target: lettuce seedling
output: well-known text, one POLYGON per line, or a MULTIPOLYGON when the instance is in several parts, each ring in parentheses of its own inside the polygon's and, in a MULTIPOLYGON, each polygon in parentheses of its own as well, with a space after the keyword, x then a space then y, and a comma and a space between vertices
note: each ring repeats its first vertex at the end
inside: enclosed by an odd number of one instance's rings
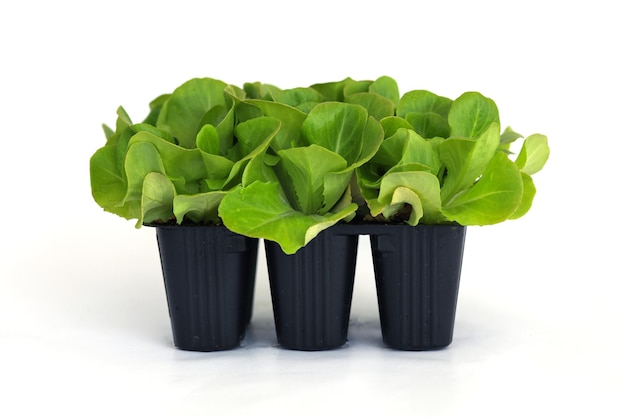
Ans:
POLYGON ((210 78, 193 79, 150 102, 150 112, 142 123, 134 124, 120 106, 114 130, 104 125, 106 144, 95 152, 90 161, 92 196, 102 208, 125 218, 138 220, 137 225, 162 222, 224 224, 235 233, 277 241, 286 253, 294 253, 323 230, 339 222, 353 219, 418 224, 457 223, 463 225, 488 225, 523 216, 530 209, 536 192, 532 176, 543 168, 550 154, 546 136, 537 134, 526 137, 515 160, 510 145, 523 136, 507 127, 502 132, 496 103, 476 92, 468 92, 454 100, 423 90, 413 90, 401 96, 396 81, 386 76, 373 80, 344 80, 288 89, 257 82, 238 87, 210 78))
POLYGON ((206 78, 189 80, 171 94, 162 96, 152 103, 150 115, 145 120, 150 123, 133 124, 124 110, 119 108, 115 132, 106 126, 107 143, 92 156, 90 163, 92 194, 97 203, 106 210, 129 219, 138 219, 137 225, 175 221, 179 224, 186 220, 197 223, 221 224, 216 208, 224 195, 239 184, 247 164, 266 149, 278 130, 279 121, 266 117, 259 117, 235 125, 235 98, 229 93, 225 93, 226 84, 220 81, 206 78))
POLYGON ((386 138, 376 155, 357 171, 359 185, 370 210, 370 215, 386 221, 404 221, 412 225, 454 222, 464 225, 487 225, 521 217, 529 210, 536 191, 531 176, 543 167, 549 156, 547 138, 542 135, 532 135, 525 140, 518 158, 514 162, 509 157, 509 144, 522 136, 507 128, 501 135, 498 109, 494 102, 478 93, 465 93, 454 101, 423 90, 406 93, 400 100, 396 116, 384 118, 381 122, 385 130, 386 138))
POLYGON ((321 231, 341 221, 352 218, 358 206, 352 201, 350 184, 356 169, 367 161, 375 154, 383 139, 382 127, 363 107, 348 103, 326 102, 316 105, 302 121, 298 133, 294 127, 293 108, 280 103, 254 102, 281 120, 286 120, 290 127, 280 143, 273 143, 265 157, 258 159, 250 165, 240 188, 224 197, 219 208, 219 214, 228 228, 233 231, 248 236, 264 238, 278 242, 285 253, 292 254, 305 245, 321 231), (294 145, 290 147, 282 147, 287 143, 294 145))

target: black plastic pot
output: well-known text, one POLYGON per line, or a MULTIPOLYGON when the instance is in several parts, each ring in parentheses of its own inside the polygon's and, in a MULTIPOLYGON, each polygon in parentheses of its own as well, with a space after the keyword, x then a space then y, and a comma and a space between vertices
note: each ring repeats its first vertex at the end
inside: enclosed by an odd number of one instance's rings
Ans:
POLYGON ((280 345, 288 349, 308 351, 326 350, 340 347, 347 342, 349 318, 352 299, 358 242, 358 235, 340 232, 346 228, 332 227, 323 231, 319 235, 293 255, 286 255, 277 243, 265 240, 266 253, 277 338, 280 345))
POLYGON ((458 225, 422 225, 414 227, 406 225, 382 225, 370 230, 370 235, 383 341, 391 348, 405 350, 430 350, 446 347, 452 342, 466 228, 458 225))
POLYGON ((230 349, 239 346, 251 317, 258 250, 258 239, 247 238, 232 232, 222 226, 189 226, 156 226, 156 230, 174 342, 175 346, 183 350, 202 351, 212 351, 230 349))

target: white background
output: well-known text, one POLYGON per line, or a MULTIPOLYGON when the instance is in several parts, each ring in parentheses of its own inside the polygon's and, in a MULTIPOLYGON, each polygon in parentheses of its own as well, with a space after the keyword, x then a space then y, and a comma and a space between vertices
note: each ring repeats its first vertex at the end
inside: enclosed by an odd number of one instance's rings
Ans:
POLYGON ((624 233, 623 215, 625 116, 624 16, 616 1, 406 1, 224 2, 39 1, 3 2, 0 8, 1 233, 0 268, 0 415, 207 415, 219 412, 222 416, 268 413, 275 415, 351 415, 360 414, 444 416, 625 415, 626 371, 624 233), (361 241, 348 345, 336 351, 312 353, 286 351, 276 346, 267 277, 261 252, 254 314, 249 334, 239 349, 217 353, 189 353, 173 349, 154 231, 103 212, 90 197, 88 159, 104 141, 100 123, 114 124, 116 107, 122 104, 137 122, 145 116, 149 100, 195 76, 208 76, 236 84, 259 80, 286 88, 345 78, 374 79, 384 74, 396 78, 402 92, 424 88, 453 99, 465 91, 480 91, 498 103, 503 123, 526 135, 544 132, 550 139, 552 155, 544 170, 535 176, 538 192, 532 212, 518 221, 468 230, 454 343, 438 352, 399 352, 383 348, 367 241, 361 241))

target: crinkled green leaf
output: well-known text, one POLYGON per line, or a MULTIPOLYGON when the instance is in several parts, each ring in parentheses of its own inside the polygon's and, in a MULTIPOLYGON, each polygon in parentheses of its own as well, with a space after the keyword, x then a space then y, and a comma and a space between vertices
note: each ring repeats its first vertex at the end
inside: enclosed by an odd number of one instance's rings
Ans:
POLYGON ((444 203, 442 212, 450 220, 465 225, 488 225, 498 223, 506 220, 515 213, 522 201, 524 189, 522 177, 516 165, 503 152, 497 152, 490 161, 483 175, 474 185, 458 194, 448 201, 444 203))
POLYGON ((549 149, 547 137, 539 134, 534 134, 527 137, 524 142, 519 154, 515 162, 521 171, 529 175, 534 174, 542 169, 549 157, 550 150, 549 149))
POLYGON ((227 228, 243 235, 271 240, 277 242, 285 253, 292 254, 305 245, 320 232, 353 214, 357 208, 356 204, 351 204, 339 212, 322 215, 314 214, 308 215, 294 209, 290 204, 278 183, 272 183, 254 182, 246 187, 237 189, 226 195, 219 206, 219 214, 227 228))
POLYGON ((476 92, 468 92, 463 94, 452 103, 450 109, 448 116, 448 120, 450 127, 450 136, 455 137, 477 138, 494 123, 500 125, 498 109, 494 101, 476 92))

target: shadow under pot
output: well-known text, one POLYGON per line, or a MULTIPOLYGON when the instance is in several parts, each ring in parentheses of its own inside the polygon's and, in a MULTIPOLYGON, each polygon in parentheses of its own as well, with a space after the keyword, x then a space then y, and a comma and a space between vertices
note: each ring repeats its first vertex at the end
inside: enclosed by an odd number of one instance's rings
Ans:
POLYGON ((214 351, 231 349, 239 346, 251 318, 258 251, 258 239, 249 238, 234 233, 222 226, 180 225, 156 226, 156 232, 175 347, 183 350, 200 351, 214 351))
POLYGON ((336 226, 323 231, 305 246, 292 255, 285 254, 277 243, 265 240, 266 253, 277 340, 283 348, 306 351, 330 350, 343 346, 347 341, 349 318, 352 299, 358 242, 358 235, 344 234, 336 231, 336 226))
POLYGON ((466 227, 457 225, 387 225, 376 228, 370 235, 383 342, 391 348, 402 350, 431 350, 446 347, 452 342, 456 308, 457 304, 466 227))

